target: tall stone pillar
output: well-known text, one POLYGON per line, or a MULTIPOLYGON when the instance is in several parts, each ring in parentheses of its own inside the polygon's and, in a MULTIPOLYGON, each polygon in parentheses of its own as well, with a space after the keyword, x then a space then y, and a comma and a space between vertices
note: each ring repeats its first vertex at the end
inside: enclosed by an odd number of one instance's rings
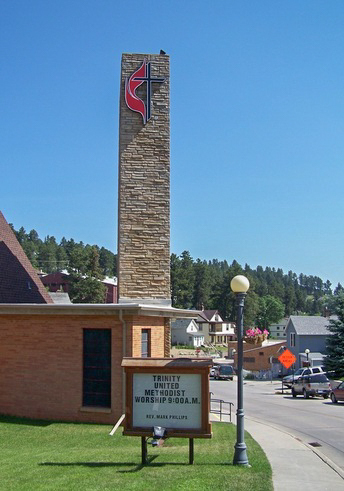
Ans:
POLYGON ((166 305, 171 305, 170 284, 170 145, 169 58, 166 54, 157 55, 145 54, 123 54, 121 69, 119 145, 119 197, 118 220, 118 278, 120 303, 135 302, 166 305))

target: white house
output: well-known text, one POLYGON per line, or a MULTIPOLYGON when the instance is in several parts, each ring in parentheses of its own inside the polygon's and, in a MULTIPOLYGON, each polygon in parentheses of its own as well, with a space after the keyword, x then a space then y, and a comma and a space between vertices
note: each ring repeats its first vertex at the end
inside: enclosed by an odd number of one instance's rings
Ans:
POLYGON ((199 331, 198 327, 194 319, 176 319, 171 322, 171 339, 172 345, 185 345, 189 346, 193 348, 199 347, 204 344, 204 337, 203 333, 199 331))
POLYGON ((270 325, 269 327, 270 333, 270 338, 274 339, 278 339, 282 341, 286 339, 286 334, 285 329, 289 318, 282 318, 278 323, 270 325))
POLYGON ((226 344, 227 342, 235 339, 235 335, 234 330, 236 324, 224 321, 217 310, 204 310, 199 313, 196 321, 198 326, 199 331, 203 333, 205 342, 213 344, 226 344))

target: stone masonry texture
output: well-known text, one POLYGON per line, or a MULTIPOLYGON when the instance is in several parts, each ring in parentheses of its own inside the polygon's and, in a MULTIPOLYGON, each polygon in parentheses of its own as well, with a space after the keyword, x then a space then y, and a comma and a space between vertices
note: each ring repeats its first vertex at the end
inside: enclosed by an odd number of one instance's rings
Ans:
MULTIPOLYGON (((119 154, 119 199, 118 222, 118 257, 119 301, 134 299, 148 299, 153 302, 158 300, 170 303, 170 125, 169 88, 169 57, 165 55, 137 54, 122 54, 122 62, 120 99, 119 154), (128 109, 125 100, 125 81, 142 63, 144 59, 151 63, 151 77, 165 77, 164 83, 152 83, 152 118, 144 125, 141 114, 128 109)), ((135 93, 144 101, 147 87, 144 82, 135 93)))

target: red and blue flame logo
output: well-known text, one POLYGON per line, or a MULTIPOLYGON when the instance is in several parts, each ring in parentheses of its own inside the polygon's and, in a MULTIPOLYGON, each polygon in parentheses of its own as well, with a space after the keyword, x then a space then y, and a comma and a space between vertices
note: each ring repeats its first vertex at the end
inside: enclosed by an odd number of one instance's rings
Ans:
POLYGON ((125 82, 125 100, 128 107, 130 109, 141 114, 145 125, 151 117, 151 109, 152 87, 152 83, 161 83, 165 81, 165 78, 153 78, 151 75, 151 63, 144 60, 142 64, 125 82), (136 91, 143 83, 146 83, 146 100, 145 102, 137 96, 136 91))

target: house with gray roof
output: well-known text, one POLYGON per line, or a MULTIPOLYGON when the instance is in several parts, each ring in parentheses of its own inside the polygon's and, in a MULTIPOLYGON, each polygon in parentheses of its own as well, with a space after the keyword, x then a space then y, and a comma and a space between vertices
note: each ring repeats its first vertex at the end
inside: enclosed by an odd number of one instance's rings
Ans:
POLYGON ((326 339, 331 333, 327 328, 330 318, 328 317, 316 316, 290 316, 285 329, 287 343, 287 347, 296 357, 295 369, 302 367, 307 365, 307 359, 308 357, 309 366, 318 366, 323 364, 324 358, 326 355, 326 339), (310 351, 307 357, 306 350, 310 351))
POLYGON ((198 327, 194 319, 174 319, 171 323, 171 339, 172 345, 186 345, 195 348, 199 347, 204 344, 204 337, 203 333, 199 331, 198 327))

